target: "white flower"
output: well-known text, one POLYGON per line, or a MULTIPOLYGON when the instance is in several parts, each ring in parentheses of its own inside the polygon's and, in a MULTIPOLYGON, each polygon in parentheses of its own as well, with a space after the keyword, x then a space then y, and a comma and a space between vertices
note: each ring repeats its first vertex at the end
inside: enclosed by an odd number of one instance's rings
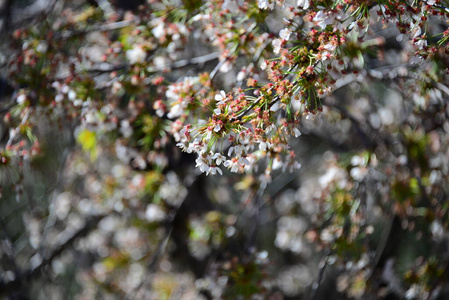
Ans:
POLYGON ((325 45, 324 46, 323 48, 331 52, 335 51, 336 47, 334 44, 330 43, 329 43, 325 45))
POLYGON ((324 29, 328 26, 327 25, 331 24, 333 20, 332 19, 329 15, 325 14, 321 9, 312 20, 319 23, 317 24, 322 28, 320 29, 324 29))
POLYGON ((146 219, 150 222, 159 222, 164 220, 166 214, 165 213, 160 207, 154 204, 149 204, 146 209, 145 215, 146 219))
POLYGON ((308 9, 310 5, 310 1, 308 0, 298 0, 297 3, 297 4, 300 8, 301 6, 303 10, 307 10, 308 9))
POLYGON ((367 168, 359 167, 355 167, 351 169, 350 174, 350 175, 354 180, 359 181, 363 180, 363 179, 368 172, 367 168))
POLYGON ((122 120, 120 123, 120 131, 125 138, 130 138, 133 133, 133 129, 130 125, 129 120, 122 120))
POLYGON ((25 102, 27 98, 26 95, 22 94, 20 94, 17 98, 16 100, 19 105, 23 105, 25 102))
POLYGON ((224 166, 228 168, 231 168, 231 172, 233 172, 237 173, 239 169, 239 160, 235 158, 231 159, 233 160, 228 160, 223 163, 224 166))
POLYGON ((94 111, 88 111, 85 115, 85 122, 89 124, 96 123, 97 119, 96 112, 94 111))
POLYGON ((46 53, 48 49, 48 44, 44 41, 40 41, 37 47, 36 46, 36 51, 40 53, 46 53))
POLYGON ((212 157, 212 159, 214 159, 216 164, 219 165, 223 162, 227 161, 226 160, 226 157, 222 155, 219 153, 215 153, 212 157))
POLYGON ((243 81, 245 79, 246 75, 246 69, 245 71, 244 69, 240 71, 237 75, 236 79, 239 83, 239 81, 243 81))
POLYGON ((444 238, 445 233, 441 223, 439 220, 434 220, 431 224, 430 229, 432 234, 435 239, 439 240, 443 238, 444 238))
POLYGON ((262 188, 266 188, 266 187, 270 182, 271 184, 272 179, 269 170, 266 170, 263 174, 259 176, 260 184, 260 185, 262 188))
POLYGON ((279 109, 280 105, 278 100, 277 102, 276 102, 270 107, 270 111, 275 112, 279 109))
POLYGON ((9 131, 10 140, 13 140, 15 137, 17 133, 18 129, 19 128, 12 129, 14 128, 10 128, 9 131))
POLYGON ((160 117, 162 117, 165 113, 163 109, 162 108, 158 108, 157 110, 156 108, 156 114, 160 117))
POLYGON ((293 130, 295 137, 298 137, 302 135, 302 134, 299 130, 298 128, 293 128, 293 130))
POLYGON ((294 173, 292 172, 296 169, 300 169, 301 167, 301 163, 297 162, 298 161, 294 161, 289 163, 284 163, 284 165, 282 167, 282 172, 285 172, 287 169, 288 168, 289 173, 294 173))
POLYGON ((279 53, 282 46, 282 40, 278 39, 274 39, 272 42, 273 47, 274 47, 273 51, 276 55, 277 54, 279 53))
POLYGON ((405 295, 404 295, 406 299, 416 299, 417 296, 419 296, 419 291, 420 289, 418 284, 412 284, 410 288, 406 291, 405 295))
POLYGON ((59 90, 61 88, 61 84, 57 81, 53 82, 51 86, 57 90, 59 90))
POLYGON ((193 143, 190 143, 189 145, 189 149, 191 149, 191 151, 198 153, 202 153, 206 152, 207 148, 207 144, 203 143, 201 139, 197 138, 196 138, 193 143))
POLYGON ((157 26, 152 29, 152 35, 158 39, 162 37, 165 33, 164 26, 164 21, 163 23, 160 19, 160 23, 157 26))
POLYGON ((201 172, 209 172, 210 167, 209 166, 200 155, 196 160, 196 167, 199 168, 201 172))
MULTIPOLYGON (((205 139, 206 140, 210 140, 212 137, 212 130, 208 128, 207 129, 207 130, 205 134, 203 135, 205 139)), ((216 128, 217 127, 213 128, 216 129, 216 128)))
POLYGON ((285 40, 289 40, 289 38, 292 32, 290 29, 286 28, 285 28, 280 31, 280 37, 285 40))
POLYGON ((221 73, 225 73, 229 72, 232 68, 232 63, 229 61, 227 61, 223 63, 219 70, 221 73))
POLYGON ((61 92, 64 94, 67 94, 70 90, 70 89, 67 85, 63 85, 61 88, 61 92))
POLYGON ((264 141, 259 144, 259 149, 263 151, 267 151, 266 150, 271 148, 271 144, 268 142, 264 141))
POLYGON ((237 155, 241 155, 242 153, 245 149, 244 145, 238 144, 236 145, 232 147, 231 146, 228 152, 228 156, 231 156, 233 152, 237 155))
POLYGON ((283 163, 281 159, 280 159, 277 155, 273 161, 272 168, 272 170, 275 170, 280 168, 283 167, 283 163))
POLYGON ((252 163, 246 158, 248 157, 240 157, 239 159, 239 163, 242 164, 246 165, 250 165, 252 163))
POLYGON ((217 173, 217 172, 221 175, 223 175, 222 171, 219 167, 215 166, 211 166, 211 168, 210 166, 207 172, 206 170, 206 175, 213 174, 211 175, 216 175, 217 173))
POLYGON ((306 117, 304 118, 307 120, 313 120, 315 117, 315 115, 311 113, 307 113, 306 117))
POLYGON ((187 147, 185 143, 181 142, 180 142, 175 145, 180 148, 181 148, 182 151, 188 152, 189 148, 190 147, 187 147))
POLYGON ((62 94, 57 94, 55 97, 55 101, 58 103, 62 102, 64 98, 62 94))
POLYGON ((396 40, 399 42, 403 41, 404 35, 405 34, 398 34, 400 35, 396 36, 396 40))
POLYGON ((222 90, 221 89, 220 93, 215 95, 215 100, 218 101, 217 104, 218 105, 224 104, 226 99, 226 93, 222 90))
POLYGON ((126 57, 128 60, 130 64, 132 64, 141 63, 145 61, 146 57, 146 53, 141 46, 137 45, 132 49, 127 50, 126 53, 126 57))
POLYGON ((355 155, 351 159, 351 165, 354 166, 364 166, 366 163, 366 159, 364 157, 355 155))
POLYGON ((179 132, 180 135, 179 140, 183 142, 186 142, 187 141, 189 136, 190 136, 190 132, 191 132, 187 126, 184 126, 179 132))
POLYGON ((258 5, 260 9, 272 9, 270 10, 274 9, 274 3, 270 3, 270 1, 266 0, 258 0, 258 5))
POLYGON ((165 92, 167 98, 169 98, 169 100, 177 101, 178 99, 178 94, 176 86, 172 85, 169 85, 167 90, 166 93, 165 92))
POLYGON ((214 110, 214 114, 216 115, 220 115, 221 113, 221 109, 217 108, 215 109, 214 110))
POLYGON ((181 116, 183 112, 184 111, 182 106, 179 104, 175 104, 171 109, 169 113, 167 115, 168 118, 171 119, 181 116))
POLYGON ((419 24, 418 26, 413 25, 412 27, 415 27, 412 29, 412 33, 414 31, 412 38, 414 38, 412 39, 416 38, 421 35, 422 31, 420 27, 419 28, 419 24))
POLYGON ((422 49, 427 46, 427 40, 424 38, 420 39, 415 43, 420 49, 422 49))
POLYGON ((71 89, 68 93, 68 96, 69 100, 73 101, 76 100, 76 96, 77 96, 76 92, 72 90, 71 89))
POLYGON ((208 20, 212 17, 211 16, 210 14, 197 14, 199 15, 195 15, 191 20, 193 22, 204 20, 208 20))

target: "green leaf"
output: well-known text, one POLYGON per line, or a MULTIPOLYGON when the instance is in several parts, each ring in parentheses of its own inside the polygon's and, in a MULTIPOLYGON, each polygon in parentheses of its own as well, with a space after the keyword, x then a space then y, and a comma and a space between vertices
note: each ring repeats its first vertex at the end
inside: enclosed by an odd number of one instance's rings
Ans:
POLYGON ((96 159, 98 155, 97 140, 96 134, 95 132, 84 129, 78 135, 77 139, 78 143, 82 146, 83 150, 90 153, 90 157, 91 161, 96 159))

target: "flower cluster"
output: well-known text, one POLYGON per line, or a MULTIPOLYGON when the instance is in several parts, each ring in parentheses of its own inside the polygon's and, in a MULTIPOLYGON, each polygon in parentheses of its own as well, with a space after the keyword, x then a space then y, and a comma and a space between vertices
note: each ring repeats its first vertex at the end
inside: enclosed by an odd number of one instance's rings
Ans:
MULTIPOLYGON (((209 173, 220 173, 219 168, 222 159, 215 160, 217 148, 222 158, 226 153, 228 158, 223 165, 234 171, 248 170, 249 157, 258 162, 262 158, 268 158, 266 172, 282 167, 283 170, 298 166, 289 158, 288 136, 301 134, 297 127, 303 117, 308 120, 313 115, 322 110, 322 99, 335 89, 337 83, 350 74, 357 74, 364 71, 363 51, 370 47, 382 46, 383 41, 374 39, 364 42, 374 11, 385 22, 396 22, 400 32, 412 31, 411 40, 421 56, 427 56, 423 51, 437 52, 437 48, 429 49, 426 36, 422 29, 427 19, 420 17, 424 9, 429 9, 430 14, 441 15, 448 14, 433 2, 406 8, 406 13, 402 14, 405 4, 389 1, 373 4, 357 1, 344 2, 338 1, 330 5, 322 1, 297 1, 285 14, 286 27, 279 31, 279 38, 271 37, 272 52, 279 57, 261 62, 261 67, 267 72, 268 82, 264 85, 247 75, 247 90, 237 89, 227 94, 222 91, 215 96, 215 103, 211 100, 205 100, 211 107, 212 116, 208 119, 190 126, 185 140, 178 140, 180 147, 186 151, 198 153, 199 157, 197 163, 200 170, 209 173), (397 20, 398 15, 407 16, 408 24, 404 23, 406 19, 397 20)), ((262 10, 273 10, 277 5, 284 8, 289 5, 288 1, 259 1, 258 8, 262 10)), ((253 77, 261 78, 254 71, 253 77)))

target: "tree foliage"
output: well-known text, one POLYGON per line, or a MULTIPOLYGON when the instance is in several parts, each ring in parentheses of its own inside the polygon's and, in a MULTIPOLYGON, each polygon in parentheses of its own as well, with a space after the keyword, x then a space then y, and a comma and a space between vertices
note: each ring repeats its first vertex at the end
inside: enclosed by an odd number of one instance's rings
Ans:
POLYGON ((198 1, 194 0, 132 1, 113 0, 15 2, 8 0, 1 2, 0 89, 0 197, 0 294, 7 299, 346 299, 447 299, 449 291, 445 284, 449 279, 449 104, 449 2, 444 0, 318 0, 198 1))

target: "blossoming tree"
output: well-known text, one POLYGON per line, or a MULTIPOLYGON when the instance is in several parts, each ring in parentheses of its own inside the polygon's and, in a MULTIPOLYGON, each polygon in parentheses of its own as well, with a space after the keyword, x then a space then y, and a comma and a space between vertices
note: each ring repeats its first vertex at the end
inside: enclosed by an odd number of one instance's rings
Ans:
POLYGON ((46 0, 20 4, 7 0, 2 2, 0 113, 2 118, 0 153, 1 203, 0 293, 9 299, 41 297, 88 299, 346 299, 444 299, 449 296, 449 236, 448 232, 449 128, 449 2, 441 0, 317 0, 199 1, 195 0, 125 1, 92 0, 79 2, 46 0))

